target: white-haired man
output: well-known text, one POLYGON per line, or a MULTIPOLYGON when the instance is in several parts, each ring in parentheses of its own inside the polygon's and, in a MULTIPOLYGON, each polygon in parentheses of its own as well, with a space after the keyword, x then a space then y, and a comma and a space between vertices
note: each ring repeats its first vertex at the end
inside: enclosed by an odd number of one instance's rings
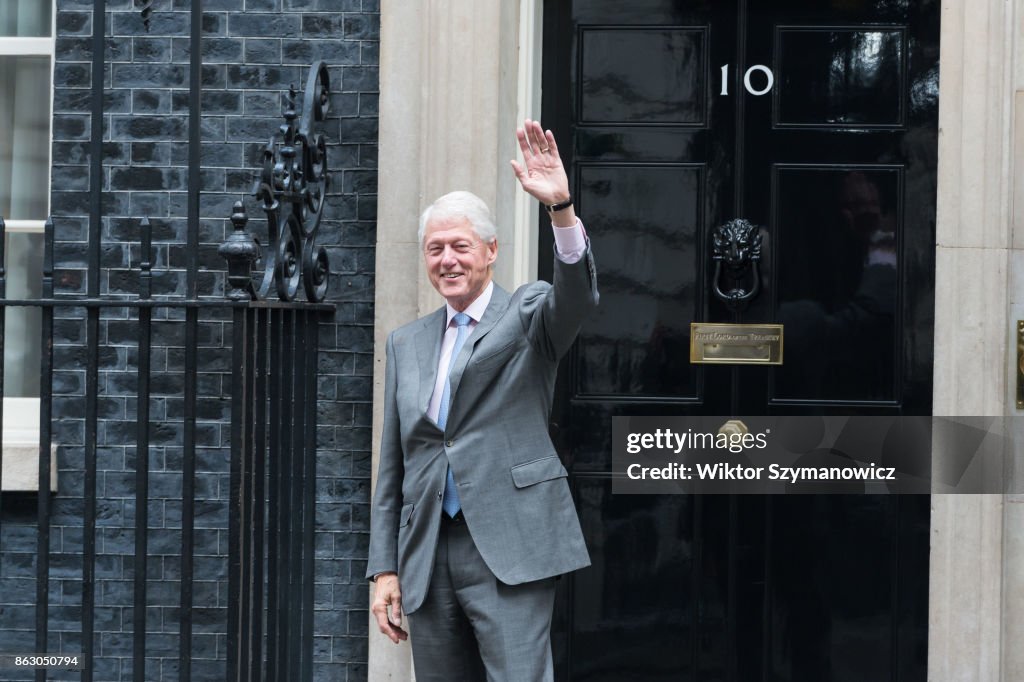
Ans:
POLYGON ((525 162, 510 162, 523 189, 547 207, 557 243, 553 283, 535 282, 508 293, 492 282, 492 266, 499 252, 494 225, 485 202, 468 192, 453 192, 438 199, 421 215, 419 235, 428 277, 447 303, 436 312, 395 330, 388 338, 383 431, 372 514, 367 577, 376 581, 373 609, 381 631, 396 642, 405 638, 403 611, 411 623, 414 666, 418 682, 529 681, 552 680, 550 633, 556 576, 590 564, 564 470, 547 433, 557 361, 572 344, 581 322, 598 304, 594 266, 585 233, 573 210, 566 174, 552 133, 529 119, 516 133, 525 162))

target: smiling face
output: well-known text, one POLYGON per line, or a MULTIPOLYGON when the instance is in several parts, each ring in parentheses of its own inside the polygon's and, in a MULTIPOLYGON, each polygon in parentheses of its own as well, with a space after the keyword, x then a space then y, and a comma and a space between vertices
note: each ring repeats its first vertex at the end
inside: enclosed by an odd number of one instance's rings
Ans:
POLYGON ((462 216, 449 216, 429 219, 424 234, 424 256, 427 272, 432 284, 453 308, 461 312, 477 298, 491 280, 491 265, 497 259, 497 241, 487 244, 483 242, 473 229, 469 219, 462 216))

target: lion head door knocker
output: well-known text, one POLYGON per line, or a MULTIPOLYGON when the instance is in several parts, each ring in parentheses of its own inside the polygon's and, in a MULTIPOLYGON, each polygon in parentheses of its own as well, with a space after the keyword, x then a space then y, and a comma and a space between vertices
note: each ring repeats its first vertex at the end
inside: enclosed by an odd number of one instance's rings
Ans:
POLYGON ((743 219, 736 219, 714 228, 712 236, 712 247, 715 264, 713 283, 714 294, 720 300, 733 312, 740 312, 760 291, 760 276, 759 263, 761 255, 762 238, 758 227, 743 219))

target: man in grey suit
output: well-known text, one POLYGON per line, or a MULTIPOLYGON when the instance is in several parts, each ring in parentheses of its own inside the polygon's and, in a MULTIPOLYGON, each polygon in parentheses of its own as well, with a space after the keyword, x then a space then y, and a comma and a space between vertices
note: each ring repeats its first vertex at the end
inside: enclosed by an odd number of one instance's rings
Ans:
POLYGON ((405 639, 403 611, 411 623, 414 666, 418 681, 470 682, 476 680, 526 682, 552 679, 550 632, 556 576, 590 564, 563 467, 548 436, 548 424, 557 365, 598 300, 594 266, 585 233, 573 210, 567 179, 552 133, 529 119, 516 133, 525 162, 510 162, 522 188, 549 209, 556 245, 553 284, 534 282, 509 293, 491 282, 498 247, 487 204, 469 192, 454 192, 437 199, 421 216, 419 236, 430 281, 447 302, 441 309, 392 332, 388 338, 383 431, 372 514, 367 577, 376 581, 373 609, 381 631, 396 642, 405 639))

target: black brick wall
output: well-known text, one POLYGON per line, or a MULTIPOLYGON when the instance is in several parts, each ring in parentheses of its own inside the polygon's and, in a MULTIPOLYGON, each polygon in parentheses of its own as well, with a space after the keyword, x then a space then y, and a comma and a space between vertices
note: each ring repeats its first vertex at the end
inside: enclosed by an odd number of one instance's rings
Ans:
MULTIPOLYGON (((227 234, 232 202, 245 196, 254 234, 266 230, 255 201, 247 196, 261 148, 281 124, 281 93, 291 84, 303 89, 308 65, 321 58, 330 65, 333 110, 324 125, 333 182, 318 243, 327 247, 333 272, 328 297, 338 306, 334 322, 322 326, 319 368, 315 654, 317 680, 366 680, 366 584, 364 579, 368 524, 373 333, 373 268, 376 212, 379 4, 376 0, 205 0, 203 17, 202 184, 198 289, 201 296, 224 296, 224 264, 215 251, 227 234)), ((141 216, 152 220, 155 253, 153 291, 156 296, 182 296, 185 290, 190 2, 186 0, 156 0, 148 34, 132 1, 108 0, 104 138, 102 294, 112 296, 136 296, 141 216)), ((104 309, 100 326, 95 680, 131 679, 137 331, 127 308, 104 309)), ((200 327, 193 679, 225 679, 230 360, 231 321, 221 314, 203 312, 200 327)), ((157 310, 153 332, 149 516, 148 680, 177 679, 178 599, 180 564, 184 326, 179 315, 157 310)), ((58 0, 53 129, 52 211, 56 228, 57 292, 85 293, 88 228, 92 1, 58 0)), ((54 423, 60 482, 52 520, 50 604, 51 649, 80 651, 86 333, 83 309, 65 309, 55 322, 54 423)), ((3 502, 0 554, 0 651, 34 650, 35 497, 6 495, 3 502)), ((21 679, 10 671, 0 671, 0 679, 21 679)))

